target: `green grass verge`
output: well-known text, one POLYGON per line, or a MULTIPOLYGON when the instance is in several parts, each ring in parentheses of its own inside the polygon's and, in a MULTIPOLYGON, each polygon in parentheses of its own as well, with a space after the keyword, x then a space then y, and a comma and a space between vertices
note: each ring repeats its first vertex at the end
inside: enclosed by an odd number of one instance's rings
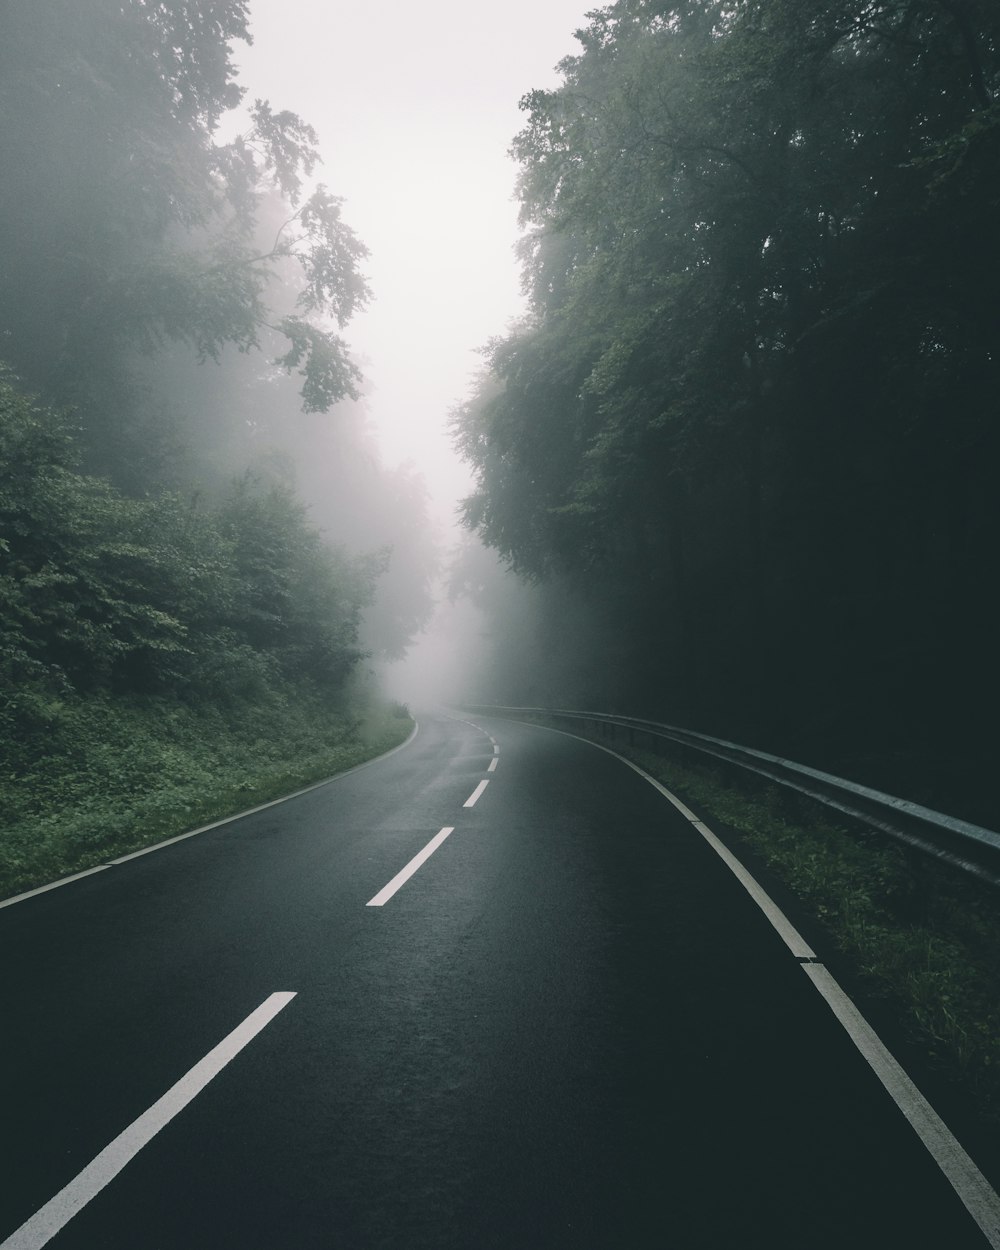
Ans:
POLYGON ((800 901, 862 983, 868 997, 881 1000, 941 1076, 972 1096, 983 1120, 1000 1123, 1000 899, 995 891, 949 868, 925 861, 818 803, 734 769, 623 745, 574 726, 572 732, 612 746, 674 791, 738 850, 741 844, 800 901))
POLYGON ((16 768, 0 772, 0 897, 9 897, 282 796, 367 761, 403 742, 414 728, 412 720, 403 706, 372 703, 361 712, 334 708, 298 692, 287 697, 271 696, 262 705, 198 709, 167 701, 98 699, 51 703, 48 725, 29 751, 19 743, 16 768))

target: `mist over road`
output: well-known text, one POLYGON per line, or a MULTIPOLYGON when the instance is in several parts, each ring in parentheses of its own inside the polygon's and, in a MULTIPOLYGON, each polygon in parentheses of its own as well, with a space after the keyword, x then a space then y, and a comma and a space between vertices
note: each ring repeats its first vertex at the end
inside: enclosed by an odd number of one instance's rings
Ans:
POLYGON ((941 1173, 763 913, 684 817, 629 767, 589 744, 541 728, 441 713, 422 716, 419 734, 406 748, 307 794, 0 910, 5 1178, 0 1203, 1 1246, 100 1250, 561 1247, 969 1248, 988 1244, 941 1173), (87 1167, 153 1107, 133 1154, 128 1134, 98 1168, 87 1167), (61 1221, 69 1203, 80 1207, 52 1236, 30 1230, 61 1221), (46 1205, 83 1175, 62 1204, 46 1205))

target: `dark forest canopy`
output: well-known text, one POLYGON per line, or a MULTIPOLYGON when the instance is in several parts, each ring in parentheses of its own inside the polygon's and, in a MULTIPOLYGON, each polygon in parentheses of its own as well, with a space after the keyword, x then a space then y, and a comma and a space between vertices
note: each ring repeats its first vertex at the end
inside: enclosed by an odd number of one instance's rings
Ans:
POLYGON ((1000 11, 994 0, 784 0, 677 4, 624 0, 590 15, 580 54, 562 63, 563 86, 525 96, 526 125, 516 139, 528 318, 487 350, 488 376, 456 419, 457 444, 477 471, 478 489, 465 505, 465 522, 528 579, 552 584, 553 619, 567 611, 566 593, 605 624, 586 667, 605 704, 683 716, 710 727, 791 744, 806 730, 837 744, 921 738, 933 722, 982 730, 997 694, 993 607, 1000 501, 996 486, 1000 327, 995 294, 1000 267, 1000 11))

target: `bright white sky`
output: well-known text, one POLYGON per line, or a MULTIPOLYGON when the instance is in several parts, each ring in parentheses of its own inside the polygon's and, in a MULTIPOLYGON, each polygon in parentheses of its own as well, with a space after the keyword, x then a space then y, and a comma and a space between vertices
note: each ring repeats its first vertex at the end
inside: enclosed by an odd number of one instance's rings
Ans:
POLYGON ((388 465, 411 459, 426 479, 439 515, 468 490, 468 477, 451 450, 444 427, 449 410, 464 397, 480 362, 475 350, 521 311, 518 272, 512 249, 516 238, 515 167, 506 152, 524 121, 516 102, 530 89, 557 85, 556 62, 580 49, 572 33, 586 22, 587 0, 381 0, 251 0, 253 48, 237 45, 236 57, 249 97, 266 97, 276 109, 291 109, 318 130, 324 162, 319 179, 345 200, 344 217, 372 252, 367 268, 375 298, 369 311, 352 323, 348 336, 365 368, 369 389, 368 404, 388 465))

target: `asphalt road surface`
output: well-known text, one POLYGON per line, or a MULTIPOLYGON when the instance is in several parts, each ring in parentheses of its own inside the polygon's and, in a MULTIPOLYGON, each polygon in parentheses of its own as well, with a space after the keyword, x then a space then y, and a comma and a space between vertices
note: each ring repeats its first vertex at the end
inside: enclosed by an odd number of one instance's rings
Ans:
POLYGON ((336 1248, 561 1248, 982 1250, 989 1242, 774 927, 690 822, 628 766, 595 747, 538 727, 439 714, 422 718, 418 735, 404 749, 309 793, 0 910, 2 1006, 0 1244, 8 1250, 324 1250, 336 1248), (401 885, 398 874, 436 838, 434 850, 401 885))

